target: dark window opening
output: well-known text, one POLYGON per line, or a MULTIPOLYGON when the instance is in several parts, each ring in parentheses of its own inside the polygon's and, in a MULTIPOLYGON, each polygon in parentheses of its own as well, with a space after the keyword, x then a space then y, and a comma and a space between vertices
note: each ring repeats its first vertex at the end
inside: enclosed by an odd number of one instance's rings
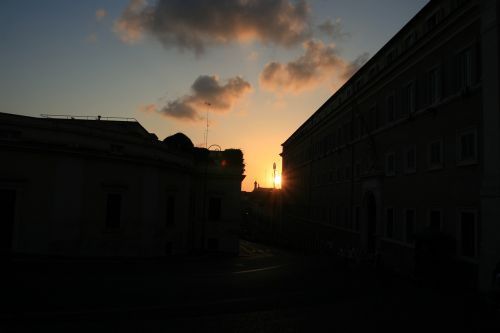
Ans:
POLYGON ((218 239, 214 238, 208 238, 207 242, 207 246, 208 250, 218 250, 219 248, 219 244, 218 239))
POLYGON ((173 242, 170 241, 166 242, 165 247, 165 255, 171 255, 172 253, 172 247, 173 249, 172 243, 173 242))
POLYGON ((16 206, 16 191, 13 189, 0 189, 0 251, 10 251, 12 246, 13 230, 14 229, 16 206))
POLYGON ((475 218, 475 214, 472 212, 461 212, 461 226, 460 224, 461 231, 461 254, 466 257, 475 257, 476 253, 476 231, 475 227, 476 223, 475 218))
POLYGON ((391 153, 392 154, 388 154, 386 160, 386 174, 387 176, 391 176, 395 175, 395 154, 391 153))
POLYGON ((356 205, 355 210, 354 228, 354 230, 359 231, 360 229, 360 207, 356 205))
POLYGON ((406 114, 415 112, 416 94, 416 88, 414 83, 409 83, 404 89, 403 101, 404 105, 404 111, 406 114))
POLYGON ((412 148, 408 150, 406 154, 406 167, 407 171, 414 171, 416 168, 416 152, 414 148, 412 148))
POLYGON ((430 148, 430 154, 429 159, 430 165, 431 167, 436 166, 440 166, 442 163, 442 145, 440 141, 436 142, 431 143, 430 148))
POLYGON ((387 98, 387 122, 390 123, 394 121, 395 119, 395 107, 394 96, 392 95, 387 98))
POLYGON ((386 236, 389 238, 393 238, 394 234, 394 211, 391 207, 390 209, 387 209, 386 224, 386 236))
POLYGON ((441 81, 439 69, 435 68, 428 73, 428 103, 431 104, 435 103, 440 98, 441 92, 441 81))
POLYGON ((406 212, 405 223, 406 241, 409 243, 413 243, 415 239, 415 211, 413 210, 407 210, 406 212))
POLYGON ((121 219, 121 207, 122 199, 121 194, 114 193, 110 193, 107 197, 106 223, 106 227, 110 229, 119 228, 121 219))
POLYGON ((166 206, 166 214, 165 223, 168 227, 175 224, 175 196, 171 195, 169 195, 168 197, 167 195, 166 206))
POLYGON ((460 161, 471 161, 476 159, 476 138, 474 133, 468 133, 460 136, 460 161))
POLYGON ((221 207, 222 201, 220 197, 211 197, 209 200, 208 215, 208 219, 211 221, 217 221, 221 219, 221 207))
POLYGON ((430 213, 430 218, 429 225, 432 230, 439 231, 441 230, 441 224, 442 220, 441 211, 437 210, 432 210, 430 213))
POLYGON ((404 41, 405 47, 407 49, 409 49, 415 42, 416 38, 416 34, 413 32, 406 37, 404 41))
POLYGON ((112 144, 111 143, 110 148, 111 153, 118 154, 122 154, 123 152, 124 147, 122 145, 112 144))
POLYGON ((470 87, 472 84, 472 52, 470 48, 460 53, 457 57, 457 85, 459 89, 470 87))

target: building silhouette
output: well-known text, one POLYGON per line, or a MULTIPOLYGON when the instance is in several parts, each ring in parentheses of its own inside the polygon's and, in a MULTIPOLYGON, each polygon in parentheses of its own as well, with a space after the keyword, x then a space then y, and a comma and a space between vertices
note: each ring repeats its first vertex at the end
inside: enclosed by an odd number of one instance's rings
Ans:
POLYGON ((289 236, 302 235, 314 243, 332 242, 338 250, 353 249, 359 253, 376 254, 382 264, 406 274, 454 280, 490 291, 495 267, 500 261, 500 180, 499 28, 500 2, 490 1, 432 0, 282 144, 283 172, 283 217, 289 236))
POLYGON ((39 118, 0 113, 0 188, 1 250, 3 255, 19 254, 36 255, 148 257, 158 257, 195 251, 210 250, 237 253, 240 216, 240 191, 244 168, 242 151, 233 149, 216 152, 194 147, 190 139, 180 132, 161 141, 154 134, 147 132, 136 120, 74 119, 70 117, 39 118))

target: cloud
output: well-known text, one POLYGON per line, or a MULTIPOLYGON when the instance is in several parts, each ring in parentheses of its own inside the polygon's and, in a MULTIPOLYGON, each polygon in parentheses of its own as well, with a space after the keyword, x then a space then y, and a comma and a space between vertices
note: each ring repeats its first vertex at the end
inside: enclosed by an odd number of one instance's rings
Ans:
POLYGON ((138 107, 139 112, 148 113, 152 113, 156 111, 157 110, 157 106, 154 104, 149 104, 145 105, 142 105, 138 107))
POLYGON ((352 63, 350 63, 340 56, 337 51, 334 44, 326 45, 322 42, 317 40, 310 40, 303 44, 305 51, 303 55, 296 59, 285 64, 277 62, 267 63, 260 75, 260 83, 263 88, 270 91, 299 92, 313 88, 326 81, 330 81, 334 78, 339 78, 346 81, 367 59, 367 53, 358 58, 352 63))
POLYGON ((344 71, 346 64, 344 60, 340 57, 334 45, 325 45, 322 41, 311 40, 303 44, 305 54, 296 59, 285 64, 277 62, 272 62, 267 64, 260 76, 260 82, 264 89, 275 91, 285 91, 298 92, 304 90, 311 89, 332 75, 344 71))
POLYGON ((102 21, 107 15, 107 11, 105 9, 99 8, 101 9, 96 10, 95 15, 96 20, 98 21, 102 21))
POLYGON ((87 36, 85 39, 85 42, 91 44, 97 43, 98 39, 97 35, 94 33, 92 33, 88 35, 87 36))
POLYGON ((214 0, 157 0, 150 6, 143 0, 132 0, 115 23, 114 30, 124 42, 132 43, 138 41, 146 34, 155 37, 166 47, 175 47, 181 50, 189 50, 201 55, 209 45, 218 45, 236 42, 256 40, 268 44, 287 46, 295 45, 310 37, 310 9, 306 0, 214 0))
POLYGON ((250 61, 256 61, 259 57, 259 53, 255 51, 253 51, 247 55, 247 60, 250 61))
POLYGON ((327 19, 316 27, 320 30, 319 31, 328 36, 333 40, 341 40, 345 39, 351 35, 348 34, 343 31, 343 27, 341 23, 341 19, 337 19, 334 21, 330 20, 332 19, 327 19))
POLYGON ((191 87, 191 93, 175 100, 168 101, 163 107, 159 108, 156 105, 152 104, 141 107, 141 111, 148 112, 155 110, 165 116, 181 120, 196 121, 203 119, 203 114, 209 106, 210 111, 221 112, 227 112, 240 100, 253 89, 249 83, 239 76, 228 79, 223 83, 215 76, 202 75, 197 78, 191 87))
POLYGON ((347 80, 353 75, 357 72, 357 70, 363 66, 369 59, 369 54, 365 52, 356 58, 353 62, 349 63, 345 69, 343 74, 341 76, 342 79, 347 80))

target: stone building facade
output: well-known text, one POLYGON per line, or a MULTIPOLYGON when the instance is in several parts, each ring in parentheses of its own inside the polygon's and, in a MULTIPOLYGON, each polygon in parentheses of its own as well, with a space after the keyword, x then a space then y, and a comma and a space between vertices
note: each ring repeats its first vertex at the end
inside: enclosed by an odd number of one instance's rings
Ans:
POLYGON ((422 259, 429 250, 430 238, 442 239, 439 256, 450 257, 460 277, 484 290, 491 289, 493 272, 500 259, 500 136, 498 25, 500 5, 495 1, 432 0, 413 18, 304 123, 283 144, 283 215, 290 235, 307 234, 313 244, 327 241, 341 249, 355 249, 365 253, 377 253, 382 264, 413 275, 423 266, 422 259))
POLYGON ((209 249, 234 253, 238 252, 238 235, 240 216, 239 203, 241 182, 243 178, 243 158, 240 150, 229 150, 216 152, 194 147, 185 135, 177 134, 161 141, 153 134, 149 133, 136 121, 106 120, 99 118, 90 120, 74 119, 38 118, 0 113, 0 185, 1 249, 3 254, 22 254, 80 256, 155 257, 209 249))

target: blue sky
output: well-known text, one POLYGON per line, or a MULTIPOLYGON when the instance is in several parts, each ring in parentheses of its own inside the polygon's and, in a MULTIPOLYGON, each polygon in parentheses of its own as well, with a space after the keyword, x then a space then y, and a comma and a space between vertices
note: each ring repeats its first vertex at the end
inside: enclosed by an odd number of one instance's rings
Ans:
MULTIPOLYGON (((209 144, 217 144, 225 148, 240 148, 244 151, 247 173, 243 188, 249 190, 256 179, 262 186, 271 186, 272 162, 280 163, 281 143, 321 105, 343 81, 336 77, 339 66, 344 66, 366 52, 372 56, 413 16, 428 2, 423 0, 310 0, 306 2, 310 9, 308 19, 314 27, 329 19, 346 34, 332 39, 328 35, 315 32, 313 37, 321 51, 327 47, 335 53, 335 64, 319 72, 302 86, 296 85, 294 89, 270 83, 267 90, 263 85, 261 77, 264 68, 270 63, 285 64, 299 59, 306 51, 302 42, 291 45, 267 43, 260 38, 250 38, 244 41, 236 40, 207 46, 204 54, 198 55, 188 49, 181 50, 174 44, 165 46, 159 41, 158 34, 144 32, 140 40, 132 44, 123 42, 114 28, 130 2, 119 0, 81 1, 45 0, 3 0, 0 5, 0 38, 4 45, 0 54, 0 111, 31 116, 46 114, 93 115, 135 117, 148 130, 157 134, 160 139, 181 131, 189 136, 195 145, 203 143, 205 123, 200 119, 177 118, 164 111, 169 102, 199 102, 205 95, 195 96, 191 86, 201 76, 219 87, 222 95, 231 100, 229 106, 216 110, 210 110, 209 144), (233 94, 228 79, 238 77, 249 85, 233 94), (148 112, 140 111, 153 104, 156 111, 148 112)), ((206 109, 193 105, 199 117, 204 117, 206 109)), ((185 1, 195 10, 202 0, 185 1)), ((218 1, 208 1, 215 7, 222 4, 218 1)))

